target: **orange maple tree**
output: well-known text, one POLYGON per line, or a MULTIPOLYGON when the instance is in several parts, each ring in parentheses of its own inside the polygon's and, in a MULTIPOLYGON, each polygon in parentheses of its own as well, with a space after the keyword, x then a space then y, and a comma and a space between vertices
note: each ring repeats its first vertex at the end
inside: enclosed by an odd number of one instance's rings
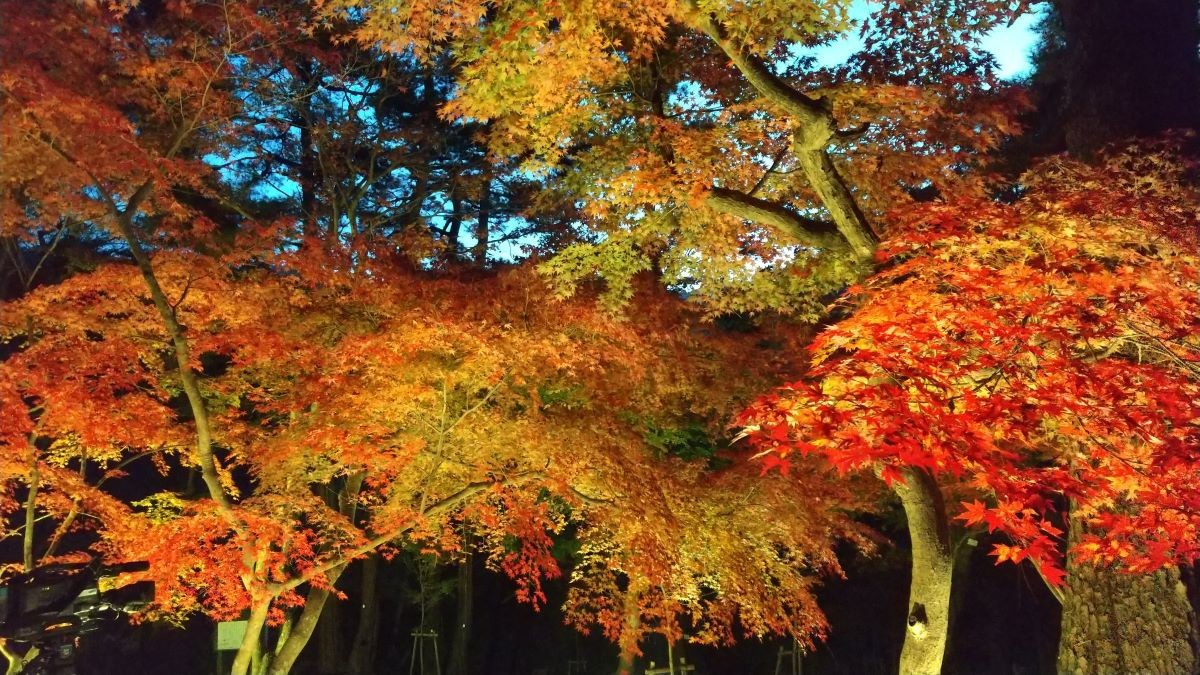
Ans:
MULTIPOLYGON (((310 250, 277 260, 278 269, 229 265, 224 260, 179 252, 154 255, 155 275, 195 356, 182 372, 171 358, 169 336, 134 265, 113 262, 5 305, 5 334, 19 337, 22 346, 0 366, 0 382, 15 419, 0 444, 5 461, 28 468, 13 474, 8 485, 27 481, 31 471, 79 474, 76 480, 49 482, 36 507, 69 529, 60 501, 86 517, 105 521, 94 548, 103 554, 149 559, 157 591, 156 616, 179 617, 196 610, 226 620, 250 608, 252 627, 283 618, 282 610, 304 604, 281 655, 294 659, 346 563, 405 537, 444 551, 460 551, 461 521, 477 523, 494 564, 518 580, 523 599, 541 603, 540 578, 558 575, 547 536, 569 521, 545 496, 546 489, 580 510, 570 518, 609 534, 627 565, 626 578, 671 588, 669 612, 709 616, 727 637, 735 606, 752 632, 787 631, 803 638, 823 625, 808 590, 815 572, 837 570, 829 552, 834 538, 855 529, 819 502, 801 509, 779 485, 730 513, 742 527, 757 527, 757 538, 705 540, 701 522, 732 495, 750 488, 744 468, 721 490, 683 466, 658 461, 625 411, 652 410, 663 416, 685 404, 697 415, 729 409, 732 378, 715 379, 713 369, 737 358, 689 331, 679 302, 658 289, 638 321, 615 318, 587 299, 567 304, 530 303, 545 292, 544 282, 527 270, 482 280, 422 279, 380 264, 347 276, 348 259, 310 250), (211 473, 218 488, 197 495, 172 489, 145 494, 130 507, 100 493, 113 512, 98 512, 78 485, 89 476, 108 483, 130 459, 151 456, 165 476, 186 469, 211 473), (736 592, 717 590, 721 605, 708 608, 693 591, 690 603, 673 584, 703 585, 705 575, 743 575, 736 592), (745 578, 756 564, 773 565, 789 591, 753 589, 745 578), (181 410, 184 372, 201 393, 204 427, 181 410), (690 502, 702 496, 710 506, 640 506, 669 492, 690 502), (782 527, 765 527, 764 512, 790 504, 793 517, 782 527), (775 618, 768 599, 795 607, 775 618), (207 456, 189 447, 203 434, 207 456), (790 567, 812 555, 811 565, 790 567)), ((748 354, 745 343, 726 339, 724 346, 748 354)), ((272 668, 284 673, 291 662, 279 656, 272 668)))
MULTIPOLYGON (((328 15, 361 19, 356 35, 365 42, 424 55, 452 54, 462 66, 461 89, 444 111, 451 120, 489 120, 490 144, 500 152, 527 153, 529 167, 547 175, 546 205, 577 207, 594 238, 563 250, 542 267, 566 296, 580 279, 601 278, 608 288, 606 303, 619 304, 633 292, 629 279, 649 269, 717 314, 778 312, 815 322, 825 314, 820 300, 869 274, 888 210, 919 200, 982 195, 989 181, 976 160, 1014 130, 1014 113, 1024 105, 1020 94, 997 80, 979 40, 985 32, 1028 11, 1028 3, 984 0, 959 3, 871 3, 866 20, 852 22, 847 2, 753 0, 748 2, 524 2, 497 6, 475 0, 445 3, 374 0, 329 0, 319 4, 328 15), (818 64, 810 50, 858 31, 861 44, 843 65, 818 64)), ((920 672, 940 669, 945 635, 933 640, 907 641, 901 667, 920 672)), ((925 522, 942 520, 931 515, 940 488, 930 480, 896 489, 925 522)), ((914 570, 937 568, 947 582, 936 593, 948 607, 948 551, 914 557, 914 570)), ((911 602, 932 605, 917 589, 911 602)))
MULTIPOLYGON (((674 484, 625 412, 697 416, 718 427, 737 397, 766 386, 774 361, 761 359, 732 378, 724 368, 747 361, 749 337, 713 339, 661 288, 640 301, 637 321, 621 321, 588 301, 546 305, 547 287, 527 272, 462 279, 413 271, 412 253, 382 239, 343 238, 335 221, 318 240, 286 218, 261 222, 238 210, 208 158, 228 150, 249 97, 238 93, 248 64, 269 63, 307 34, 306 14, 268 2, 222 6, 86 4, 62 8, 5 2, 4 51, 21 55, 2 66, 6 235, 33 242, 42 231, 87 230, 112 242, 95 267, 58 284, 43 286, 2 307, 6 354, 1 369, 5 513, 52 521, 55 529, 45 545, 26 527, 26 567, 59 552, 61 542, 111 558, 149 558, 158 593, 155 616, 179 617, 198 610, 222 620, 250 611, 251 625, 233 668, 245 673, 256 647, 259 626, 295 611, 294 627, 270 667, 286 673, 310 634, 345 564, 404 538, 454 552, 462 520, 482 523, 493 564, 520 580, 522 597, 540 603, 539 578, 556 574, 546 535, 566 522, 546 493, 580 507, 581 492, 644 475, 674 484), (18 49, 29 30, 62 37, 34 47, 18 49), (226 204, 239 218, 213 219, 212 203, 226 204), (180 474, 199 478, 200 491, 177 486, 180 474), (163 478, 148 478, 140 463, 152 462, 163 478)), ((805 635, 821 626, 809 594, 795 597, 792 620, 780 624, 762 617, 764 594, 722 595, 720 614, 740 605, 757 626, 805 635)), ((828 537, 800 520, 756 552, 769 562, 780 546, 829 570, 828 537)), ((637 574, 660 585, 695 583, 695 564, 662 571, 646 558, 637 574)), ((629 518, 592 504, 578 513, 613 534, 629 518)), ((633 535, 618 535, 626 561, 647 550, 633 535)), ((721 561, 734 575, 748 549, 728 549, 721 561)), ((698 544, 663 542, 667 558, 679 558, 698 544)), ((674 598, 668 611, 704 613, 703 605, 674 598)), ((793 570, 789 589, 807 593, 810 578, 793 570)), ((699 490, 699 477, 680 479, 680 490, 699 490)))
POLYGON ((834 479, 828 469, 809 464, 788 476, 763 476, 758 466, 741 458, 715 472, 696 462, 660 462, 625 469, 626 476, 637 476, 582 499, 585 511, 578 535, 581 543, 580 560, 574 568, 565 610, 568 622, 586 632, 596 625, 621 647, 620 671, 628 673, 646 635, 659 634, 672 643, 684 638, 694 643, 728 645, 740 637, 787 636, 811 647, 829 628, 812 592, 823 576, 843 574, 834 549, 840 541, 850 541, 866 552, 874 548, 864 529, 847 514, 856 507, 870 508, 872 490, 834 479), (805 500, 795 499, 796 490, 804 491, 805 500))

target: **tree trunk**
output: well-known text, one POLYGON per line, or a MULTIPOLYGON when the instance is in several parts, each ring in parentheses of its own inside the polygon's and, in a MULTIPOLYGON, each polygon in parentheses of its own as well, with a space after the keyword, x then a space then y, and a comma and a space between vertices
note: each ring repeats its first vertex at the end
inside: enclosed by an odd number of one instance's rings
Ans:
MULTIPOLYGON (((1195 128, 1200 120, 1200 63, 1196 47, 1200 37, 1200 3, 1196 0, 1054 0, 1044 31, 1043 46, 1032 83, 1039 114, 1031 130, 1033 154, 1051 154, 1065 150, 1082 159, 1090 159, 1102 146, 1134 136, 1152 136, 1172 128, 1195 128)), ((1195 614, 1177 568, 1150 575, 1128 575, 1087 565, 1075 565, 1068 561, 1057 666, 1062 673, 1197 673, 1195 614)), ((1073 545, 1087 528, 1081 521, 1069 519, 1069 542, 1073 545)))
MULTIPOLYGON (((1199 672, 1196 656, 1196 618, 1178 569, 1171 568, 1152 574, 1124 574, 1110 569, 1068 563, 1057 666, 1058 672, 1082 675, 1117 673, 1181 675, 1199 672)), ((1071 519, 1069 541, 1073 546, 1086 527, 1079 521, 1071 519)))
POLYGON ((473 597, 474 593, 473 576, 474 558, 469 553, 457 570, 457 607, 456 622, 449 662, 448 675, 469 675, 469 646, 471 627, 473 619, 473 597))
POLYGON ((853 134, 839 134, 829 101, 800 92, 782 79, 731 35, 725 26, 696 0, 689 0, 684 4, 688 9, 687 19, 691 27, 707 35, 724 53, 760 95, 787 113, 793 124, 793 151, 805 175, 842 236, 858 259, 869 261, 874 254, 876 246, 876 235, 829 155, 828 148, 838 139, 844 140, 853 134))
POLYGON ((455 193, 456 187, 452 187, 450 197, 452 210, 446 232, 447 248, 447 259, 452 260, 459 260, 461 257, 461 248, 460 237, 463 218, 462 207, 462 201, 455 193))
POLYGON ((475 231, 475 237, 476 241, 472 249, 472 258, 475 265, 481 268, 487 266, 487 256, 490 233, 490 221, 492 206, 493 172, 492 164, 485 159, 485 165, 483 171, 482 182, 478 213, 475 231))
POLYGON ((11 649, 7 642, 4 638, 0 638, 0 654, 3 654, 7 662, 6 675, 17 675, 23 671, 26 663, 36 657, 38 653, 38 647, 34 646, 24 654, 19 654, 11 649))
POLYGON ((378 644, 379 622, 378 581, 379 558, 376 554, 364 559, 362 565, 361 594, 361 604, 359 620, 349 658, 349 671, 355 675, 367 675, 374 672, 378 644))
POLYGON ((946 648, 954 561, 949 539, 949 530, 944 502, 940 490, 932 476, 923 470, 911 469, 904 472, 905 483, 894 483, 891 488, 899 496, 906 514, 911 541, 912 565, 907 626, 899 670, 902 675, 939 675, 946 648))
MULTIPOLYGON (((285 637, 281 634, 281 640, 268 671, 270 675, 286 675, 307 645, 323 616, 331 592, 310 586, 300 617, 293 622, 285 637)), ((353 522, 356 516, 358 494, 365 476, 365 471, 356 471, 348 475, 334 498, 326 498, 331 505, 336 504, 339 512, 353 522)), ((323 668, 327 661, 326 652, 335 651, 324 641, 334 639, 339 634, 323 632, 340 630, 340 626, 322 629, 321 654, 320 661, 323 668)), ((328 583, 334 586, 346 568, 346 563, 326 571, 328 583)), ((334 665, 331 672, 337 672, 338 666, 334 665)), ((336 616, 330 622, 337 623, 336 616)))
MULTIPOLYGON (((294 621, 285 640, 280 644, 268 670, 269 675, 287 675, 309 641, 321 617, 330 594, 327 590, 313 588, 309 590, 299 618, 294 621)), ((336 580, 336 574, 330 573, 331 583, 336 580)))
POLYGON ((292 121, 293 125, 299 128, 298 165, 298 181, 300 189, 300 214, 303 234, 308 237, 315 238, 319 236, 318 200, 318 162, 313 129, 315 115, 312 108, 312 100, 317 88, 318 79, 313 63, 306 59, 297 63, 298 78, 301 85, 297 98, 296 118, 292 121))
POLYGON ((36 506, 40 480, 40 473, 35 455, 28 483, 28 494, 25 506, 25 520, 22 545, 23 569, 25 573, 31 573, 34 569, 34 544, 36 517, 36 506))
POLYGON ((1200 121, 1200 61, 1197 57, 1197 44, 1200 40, 1200 2, 1193 0, 1054 0, 1042 27, 1042 46, 1035 56, 1036 69, 1030 86, 1038 110, 1029 122, 1029 130, 1022 142, 1028 155, 1039 156, 1067 151, 1086 160, 1106 144, 1137 136, 1155 136, 1168 129, 1195 128, 1200 121))
POLYGON ((617 675, 633 675, 641 622, 641 614, 639 602, 640 592, 631 587, 627 592, 624 601, 625 627, 619 639, 619 657, 617 675))
POLYGON ((342 669, 344 655, 342 635, 342 620, 341 605, 336 602, 325 602, 324 607, 316 626, 318 646, 318 667, 317 672, 321 675, 337 675, 342 669))
POLYGON ((266 622, 271 602, 270 598, 256 602, 252 607, 251 613, 247 621, 246 631, 235 657, 231 669, 231 675, 249 675, 251 664, 256 651, 260 648, 261 632, 266 622))
MULTIPOLYGON (((794 135, 793 150, 806 177, 835 223, 839 232, 848 243, 856 256, 864 260, 870 260, 876 249, 875 235, 867 220, 829 155, 828 148, 833 138, 833 129, 813 122, 798 129, 794 135)), ((832 119, 826 122, 832 126, 832 119)))

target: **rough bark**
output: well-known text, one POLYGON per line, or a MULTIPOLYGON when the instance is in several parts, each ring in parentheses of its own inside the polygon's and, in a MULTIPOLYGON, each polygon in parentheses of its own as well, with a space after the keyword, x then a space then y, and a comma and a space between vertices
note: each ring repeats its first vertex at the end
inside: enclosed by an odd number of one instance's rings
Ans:
POLYGON ((367 675, 376 671, 374 667, 377 653, 379 628, 378 575, 379 567, 379 556, 373 555, 364 559, 362 564, 361 595, 361 603, 358 622, 349 657, 349 671, 355 675, 367 675))
POLYGON ((940 675, 947 641, 954 560, 949 538, 949 530, 944 501, 939 488, 933 478, 924 470, 910 469, 904 473, 905 483, 893 483, 892 489, 899 496, 906 514, 911 541, 912 561, 912 575, 909 595, 907 628, 898 671, 903 675, 940 675))
MULTIPOLYGON (((1196 617, 1178 569, 1172 568, 1152 574, 1131 575, 1089 565, 1068 564, 1057 665, 1058 672, 1076 675, 1098 675, 1112 673, 1136 673, 1150 675, 1183 675, 1200 672, 1196 656, 1196 617)), ((1086 528, 1081 522, 1071 519, 1069 541, 1073 545, 1086 528)))

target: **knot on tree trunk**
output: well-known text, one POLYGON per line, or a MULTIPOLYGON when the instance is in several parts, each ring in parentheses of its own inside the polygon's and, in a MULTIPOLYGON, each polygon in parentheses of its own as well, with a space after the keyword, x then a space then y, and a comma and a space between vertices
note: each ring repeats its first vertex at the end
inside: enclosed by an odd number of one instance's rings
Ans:
POLYGON ((907 620, 908 629, 914 638, 920 640, 925 638, 927 633, 928 620, 924 604, 918 603, 914 603, 907 620))

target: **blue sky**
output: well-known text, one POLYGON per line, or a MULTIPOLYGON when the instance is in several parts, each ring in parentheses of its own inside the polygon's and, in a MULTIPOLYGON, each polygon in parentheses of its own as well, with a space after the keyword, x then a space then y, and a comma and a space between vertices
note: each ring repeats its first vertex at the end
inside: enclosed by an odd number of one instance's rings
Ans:
POLYGON ((990 32, 983 41, 983 46, 994 54, 999 64, 999 75, 1007 80, 1028 74, 1031 67, 1031 55, 1039 38, 1034 30, 1039 17, 1031 14, 1022 17, 1010 27, 997 28, 990 32))
MULTIPOLYGON (((997 28, 990 32, 982 41, 983 46, 994 54, 998 63, 998 74, 1005 79, 1012 79, 1028 74, 1031 67, 1030 56, 1037 42, 1035 27, 1039 17, 1035 14, 1027 14, 1012 25, 997 28)), ((810 52, 821 62, 827 64, 839 63, 855 51, 861 42, 856 33, 851 33, 842 39, 832 44, 814 49, 810 52)), ((860 19, 868 15, 870 2, 866 0, 857 0, 851 10, 851 16, 860 19)))

